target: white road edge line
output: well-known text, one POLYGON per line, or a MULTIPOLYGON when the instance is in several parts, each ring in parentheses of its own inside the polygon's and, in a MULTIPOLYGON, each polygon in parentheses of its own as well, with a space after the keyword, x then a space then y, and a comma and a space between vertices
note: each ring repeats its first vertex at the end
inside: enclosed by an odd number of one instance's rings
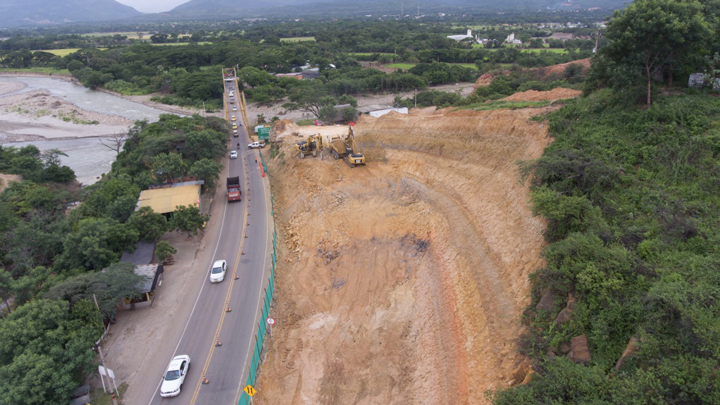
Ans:
MULTIPOLYGON (((263 277, 260 278, 260 285, 258 291, 258 303, 255 307, 258 308, 261 298, 262 286, 264 282, 264 267, 263 269, 263 277)), ((243 365, 243 374, 244 372, 244 368, 247 364, 249 353, 251 347, 253 342, 251 337, 248 348, 246 352, 246 356, 243 365)), ((243 387, 244 382, 242 380, 242 373, 241 375, 241 379, 236 395, 237 402, 239 405, 240 392, 244 386, 243 387)), ((268 238, 266 234, 266 241, 265 248, 263 256, 267 259, 268 245, 268 238)), ((253 323, 257 323, 258 317, 258 312, 261 312, 256 309, 255 319, 253 323)), ((274 223, 274 217, 271 222, 274 223)), ((263 267, 265 264, 263 262, 263 267)), ((252 327, 254 328, 254 324, 252 327)), ((261 180, 262 184, 262 177, 261 180)), ((258 331, 259 334, 259 328, 258 331)))
MULTIPOLYGON (((208 284, 203 282, 200 290, 197 296, 194 304, 185 326, 176 346, 173 353, 172 358, 174 358, 176 354, 180 344, 189 325, 196 307, 205 285, 208 284)), ((227 211, 228 205, 226 202, 222 217, 221 228, 219 234, 221 236, 224 228, 225 218, 227 211)), ((155 389, 148 405, 152 404, 162 383, 162 378, 155 389)), ((221 237, 218 237, 215 249, 212 256, 211 261, 216 255, 217 251, 219 247, 219 243, 222 239, 221 237)), ((228 170, 230 165, 228 163, 228 170)))

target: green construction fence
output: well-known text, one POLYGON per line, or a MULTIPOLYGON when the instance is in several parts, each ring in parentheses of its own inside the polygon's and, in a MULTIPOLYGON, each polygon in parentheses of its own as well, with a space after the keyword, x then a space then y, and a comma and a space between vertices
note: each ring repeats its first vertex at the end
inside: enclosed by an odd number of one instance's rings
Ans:
MULTIPOLYGON (((273 240, 272 263, 268 284, 264 291, 265 298, 259 323, 255 337, 253 356, 249 368, 249 373, 246 385, 255 386, 261 363, 261 359, 267 325, 267 320, 272 302, 274 287, 275 270, 277 258, 277 231, 273 220, 273 240)), ((237 405, 250 405, 251 399, 247 393, 243 392, 237 405)), ((262 153, 260 153, 261 163, 265 172, 268 173, 266 164, 262 153)), ((274 219, 274 202, 271 193, 271 215, 274 219)))

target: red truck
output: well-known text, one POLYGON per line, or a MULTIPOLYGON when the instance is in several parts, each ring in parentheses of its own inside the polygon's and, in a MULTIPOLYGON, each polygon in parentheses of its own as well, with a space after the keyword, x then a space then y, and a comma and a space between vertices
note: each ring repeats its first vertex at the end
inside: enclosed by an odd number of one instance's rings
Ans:
POLYGON ((241 193, 240 180, 239 176, 234 177, 227 177, 227 194, 228 202, 233 201, 241 201, 241 193))

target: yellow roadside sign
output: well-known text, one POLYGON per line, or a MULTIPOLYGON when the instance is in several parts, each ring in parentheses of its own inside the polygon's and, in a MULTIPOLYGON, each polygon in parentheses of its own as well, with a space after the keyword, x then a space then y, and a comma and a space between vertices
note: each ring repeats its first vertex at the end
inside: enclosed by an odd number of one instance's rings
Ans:
POLYGON ((258 391, 251 386, 252 385, 248 385, 244 388, 244 392, 248 394, 250 397, 254 396, 257 392, 258 391))

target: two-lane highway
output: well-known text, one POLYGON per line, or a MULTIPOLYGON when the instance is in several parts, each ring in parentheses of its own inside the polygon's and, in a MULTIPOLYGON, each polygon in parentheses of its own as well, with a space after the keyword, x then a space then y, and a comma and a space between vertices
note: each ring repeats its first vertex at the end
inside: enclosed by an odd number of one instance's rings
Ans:
MULTIPOLYGON (((242 202, 227 202, 225 198, 217 197, 213 204, 222 204, 222 210, 215 211, 215 215, 221 212, 221 219, 212 218, 209 226, 220 227, 219 232, 208 232, 207 237, 216 235, 216 241, 207 245, 214 250, 212 256, 193 273, 191 282, 203 283, 196 297, 187 297, 196 301, 181 335, 167 338, 167 344, 176 346, 172 356, 167 357, 167 363, 176 355, 185 354, 191 357, 191 365, 180 394, 173 398, 161 398, 159 390, 162 380, 158 380, 157 388, 152 396, 142 403, 155 404, 210 404, 227 405, 236 404, 239 399, 247 377, 249 359, 255 339, 254 328, 260 318, 259 303, 264 297, 263 289, 267 259, 272 248, 269 235, 264 185, 256 159, 258 155, 257 150, 248 150, 247 145, 249 139, 241 111, 235 111, 236 121, 244 123, 238 127, 238 137, 231 137, 230 149, 235 150, 239 141, 238 159, 231 159, 221 176, 240 176, 242 186, 242 202), (227 260, 228 270, 224 281, 218 284, 209 284, 209 274, 212 263, 221 259, 227 260)), ((227 81, 225 97, 230 93, 227 81)), ((224 177, 220 182, 224 188, 224 177)))

